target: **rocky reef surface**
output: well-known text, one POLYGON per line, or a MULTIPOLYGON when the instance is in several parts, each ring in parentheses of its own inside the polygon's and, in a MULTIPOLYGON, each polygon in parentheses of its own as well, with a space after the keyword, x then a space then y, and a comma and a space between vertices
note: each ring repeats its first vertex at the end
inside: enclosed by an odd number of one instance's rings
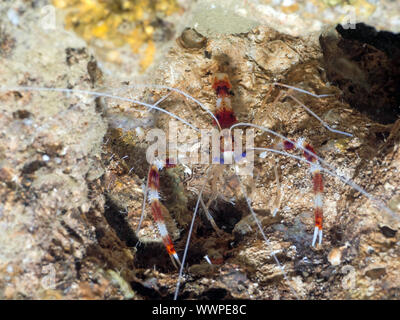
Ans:
MULTIPOLYGON (((204 201, 218 194, 210 209, 222 233, 215 232, 201 210, 196 220, 180 294, 185 299, 398 299, 400 292, 400 174, 400 122, 398 118, 399 38, 396 34, 369 32, 368 26, 359 25, 351 35, 340 28, 328 27, 321 31, 303 36, 285 34, 268 26, 248 24, 241 32, 207 33, 201 27, 185 29, 142 76, 131 79, 104 71, 90 47, 75 34, 59 26, 50 32, 41 23, 41 11, 31 3, 21 2, 16 16, 7 2, 0 5, 0 210, 0 299, 172 299, 178 274, 167 255, 149 213, 137 233, 148 166, 145 157, 147 146, 146 133, 153 128, 168 130, 169 117, 129 102, 91 96, 83 91, 104 92, 149 103, 171 94, 159 105, 199 128, 213 128, 212 120, 197 104, 176 93, 154 87, 150 83, 178 88, 200 101, 210 110, 214 110, 216 98, 212 89, 212 74, 222 70, 229 74, 233 87, 232 105, 239 120, 270 128, 292 139, 306 138, 337 173, 351 179, 375 197, 381 199, 394 214, 390 215, 340 180, 325 175, 325 220, 323 245, 311 248, 313 225, 313 194, 308 165, 291 158, 270 155, 255 160, 254 178, 243 180, 252 201, 252 205, 270 242, 266 244, 258 232, 231 168, 227 165, 219 181, 207 181, 205 165, 185 165, 163 171, 161 177, 162 200, 168 210, 167 225, 181 257, 199 190, 205 182, 204 201), (297 92, 291 93, 330 126, 354 134, 348 137, 329 131, 292 99, 279 95, 287 90, 273 85, 274 81, 295 86, 326 97, 318 98, 297 92), (74 93, 24 90, 15 86, 82 90, 74 93), (272 257, 273 251, 284 268, 286 279, 272 257), (281 197, 278 214, 272 217, 279 193, 281 197), (278 169, 280 184, 276 182, 274 168, 278 169)), ((182 142, 193 145, 194 133, 182 123, 177 123, 182 142)), ((255 145, 266 147, 277 141, 269 135, 256 131, 255 145)))

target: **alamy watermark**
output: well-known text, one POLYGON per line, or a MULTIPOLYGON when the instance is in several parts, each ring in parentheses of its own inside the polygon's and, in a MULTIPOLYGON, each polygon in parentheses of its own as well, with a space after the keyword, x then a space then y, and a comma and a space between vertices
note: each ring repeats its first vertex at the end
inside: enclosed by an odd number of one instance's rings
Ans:
MULTIPOLYGON (((47 32, 51 32, 56 30, 57 25, 56 12, 56 8, 52 5, 47 5, 40 8, 39 10, 27 16, 38 21, 38 25, 43 31, 47 32)), ((18 26, 24 25, 24 22, 27 17, 23 15, 24 10, 15 5, 10 7, 7 12, 7 18, 13 25, 18 26)))
POLYGON ((48 31, 54 31, 56 28, 56 10, 54 6, 50 5, 46 5, 40 9, 40 16, 41 14, 40 22, 40 26, 43 30, 48 31))
POLYGON ((342 9, 344 10, 345 14, 341 22, 343 29, 356 29, 357 19, 356 14, 356 10, 354 6, 349 5, 345 5, 342 9))
POLYGON ((194 135, 192 131, 186 131, 179 128, 176 122, 172 120, 169 123, 169 129, 167 133, 160 129, 150 129, 146 136, 146 141, 151 143, 146 152, 146 159, 150 165, 157 162, 170 165, 179 164, 230 164, 235 165, 236 172, 240 175, 252 175, 254 166, 254 129, 249 129, 245 130, 239 129, 224 129, 220 131, 217 129, 201 129, 199 135, 194 135))

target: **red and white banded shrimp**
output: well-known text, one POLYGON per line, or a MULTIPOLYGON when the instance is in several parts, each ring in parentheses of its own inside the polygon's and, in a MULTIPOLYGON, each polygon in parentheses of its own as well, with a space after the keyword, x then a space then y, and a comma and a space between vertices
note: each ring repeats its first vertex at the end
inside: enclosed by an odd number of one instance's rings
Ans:
MULTIPOLYGON (((278 141, 269 140, 269 143, 262 143, 263 147, 258 146, 253 149, 261 152, 260 157, 264 158, 267 152, 283 155, 304 163, 310 165, 312 177, 311 179, 314 192, 314 230, 313 235, 308 244, 314 246, 318 239, 318 244, 322 244, 322 212, 324 208, 323 201, 323 173, 327 176, 333 176, 343 183, 347 184, 374 202, 383 213, 396 219, 397 215, 394 211, 386 206, 383 202, 376 199, 367 191, 355 184, 351 179, 345 178, 337 174, 337 169, 320 157, 308 141, 312 139, 306 139, 296 134, 297 139, 285 137, 275 131, 258 124, 256 112, 254 118, 255 122, 251 122, 237 123, 237 117, 235 112, 231 108, 232 103, 237 106, 237 101, 231 102, 231 98, 235 98, 237 94, 236 90, 243 90, 242 78, 238 80, 232 69, 236 69, 237 73, 243 76, 243 72, 240 66, 236 65, 230 66, 229 57, 224 57, 219 59, 217 68, 211 63, 208 68, 214 72, 207 71, 204 73, 209 75, 205 89, 199 89, 197 96, 210 97, 209 91, 214 93, 214 100, 211 98, 215 106, 209 108, 200 101, 203 99, 194 99, 189 95, 189 99, 200 107, 199 112, 202 109, 206 111, 205 116, 209 118, 209 127, 212 121, 219 129, 232 129, 236 127, 243 126, 252 127, 256 129, 267 133, 278 138, 278 141), (286 152, 293 149, 299 149, 303 154, 303 158, 286 152), (230 83, 229 76, 233 76, 239 85, 234 86, 230 83), (221 68, 221 64, 227 64, 221 69, 228 69, 229 77, 227 74, 215 69, 221 68), (212 115, 207 110, 214 110, 212 115)), ((305 106, 294 94, 297 92, 309 96, 317 101, 321 101, 322 98, 329 99, 331 103, 335 97, 328 94, 324 94, 318 95, 314 93, 285 84, 273 82, 267 92, 274 91, 274 87, 286 87, 291 92, 287 92, 286 96, 308 112, 314 118, 320 122, 315 124, 314 130, 318 131, 325 130, 330 135, 337 137, 334 141, 319 143, 321 145, 328 144, 329 148, 325 147, 321 148, 331 152, 335 143, 340 149, 340 144, 344 141, 349 141, 354 138, 353 134, 343 130, 339 130, 335 129, 313 111, 305 106)), ((179 256, 183 257, 183 261, 185 261, 192 229, 191 227, 187 237, 188 241, 186 247, 182 254, 177 254, 174 248, 172 250, 172 242, 167 233, 167 228, 160 220, 158 204, 160 197, 159 191, 155 192, 157 188, 153 187, 149 192, 149 198, 152 206, 157 203, 155 211, 157 220, 159 224, 159 229, 164 236, 164 242, 169 253, 178 264, 180 264, 180 260, 179 256)), ((195 213, 202 208, 211 224, 218 233, 219 228, 216 224, 208 209, 210 202, 206 205, 202 199, 201 195, 204 190, 205 183, 197 186, 196 201, 192 208, 195 213)), ((268 243, 267 236, 264 234, 262 224, 257 220, 257 216, 252 207, 255 201, 249 196, 247 196, 247 188, 243 186, 239 179, 237 179, 236 187, 244 198, 248 209, 257 223, 253 226, 260 230, 263 235, 264 240, 268 243)), ((185 119, 191 116, 182 107, 182 102, 173 101, 176 107, 169 105, 175 113, 180 115, 185 112, 185 119)), ((150 170, 149 179, 159 175, 159 171, 163 166, 161 161, 150 170)), ((271 206, 271 212, 275 213, 280 210, 283 211, 292 211, 286 207, 282 208, 271 206)), ((188 98, 187 94, 175 88, 169 88, 165 86, 163 88, 167 90, 174 91, 188 98)), ((217 188, 210 187, 211 191, 223 194, 225 188, 221 187, 217 188)), ((273 101, 271 104, 273 108, 282 96, 282 91, 273 101)), ((196 115, 191 123, 205 124, 196 115)), ((328 109, 325 113, 325 118, 329 120, 329 114, 336 112, 328 109)), ((274 257, 275 262, 280 265, 279 261, 273 252, 269 254, 274 257)), ((223 158, 222 160, 213 165, 220 166, 223 164, 223 158)), ((288 194, 287 190, 278 192, 278 194, 288 194)), ((332 206, 332 195, 327 202, 332 206)), ((274 202, 280 203, 280 195, 274 198, 279 200, 274 202)), ((341 198, 336 191, 334 198, 341 198)), ((206 58, 212 54, 207 50, 206 58)), ((174 70, 179 69, 174 66, 168 66, 174 70)), ((269 172, 273 172, 275 168, 271 166, 269 172)), ((205 172, 209 172, 204 170, 201 175, 204 179, 205 172)), ((196 91, 196 84, 189 83, 195 87, 193 91, 196 91)), ((183 266, 181 265, 180 276, 183 271, 183 266)), ((294 242, 303 242, 297 238, 294 242)), ((178 287, 175 293, 175 299, 178 293, 178 287)), ((268 192, 260 192, 265 196, 268 192)), ((291 238, 287 231, 286 237, 291 238)), ((269 139, 263 136, 264 141, 269 139)), ((159 84, 158 89, 163 89, 159 84)), ((269 98, 266 94, 265 100, 269 98)), ((341 124, 337 122, 336 127, 341 124)), ((214 47, 209 43, 210 48, 214 47)), ((274 113, 275 109, 269 112, 274 113)), ((322 102, 327 107, 326 102, 322 102)), ((253 107, 253 112, 257 108, 253 107)), ((248 110, 247 119, 250 112, 248 110)), ((216 51, 220 53, 219 48, 216 51)), ((279 180, 276 186, 279 186, 279 180)), ((191 225, 193 227, 194 219, 191 225)), ((285 178, 284 174, 281 178, 285 178)), ((248 224, 246 225, 252 230, 248 224)), ((303 195, 303 198, 308 197, 303 195)), ((216 200, 216 197, 211 199, 216 200)))
MULTIPOLYGON (((128 91, 123 94, 91 92, 76 89, 19 87, 5 89, 18 91, 27 90, 52 91, 89 94, 94 96, 107 98, 107 107, 112 109, 111 98, 160 112, 156 120, 153 113, 147 126, 151 128, 156 123, 166 130, 167 119, 173 118, 178 121, 179 134, 189 136, 189 140, 204 127, 231 130, 238 127, 253 127, 257 132, 254 150, 259 157, 255 160, 256 175, 260 179, 247 186, 233 171, 231 182, 236 186, 224 188, 220 181, 225 164, 220 157, 210 166, 197 164, 195 169, 188 169, 192 179, 182 184, 195 194, 191 196, 194 202, 186 201, 186 212, 193 212, 193 216, 185 217, 182 221, 191 221, 185 225, 177 217, 177 213, 164 204, 161 169, 171 166, 170 160, 159 160, 152 163, 137 160, 133 170, 148 170, 143 204, 150 203, 150 207, 167 252, 177 265, 181 264, 175 295, 176 299, 191 248, 189 244, 196 225, 196 214, 201 208, 218 235, 212 239, 224 238, 223 246, 204 245, 205 251, 213 248, 215 256, 206 253, 205 263, 222 264, 227 261, 250 268, 252 263, 242 255, 250 254, 245 245, 258 238, 251 234, 258 229, 269 249, 268 253, 278 265, 294 296, 300 296, 291 279, 296 276, 296 263, 302 266, 307 265, 306 259, 326 256, 327 247, 323 248, 322 211, 327 211, 325 235, 328 239, 327 244, 343 245, 353 239, 337 240, 334 231, 338 224, 351 221, 352 210, 358 205, 371 212, 373 207, 358 201, 354 204, 340 195, 346 191, 339 183, 344 183, 371 200, 378 208, 379 215, 399 219, 398 213, 361 187, 352 180, 339 174, 337 156, 345 164, 342 170, 347 175, 355 172, 359 162, 353 166, 349 164, 356 156, 349 156, 345 151, 352 148, 361 148, 356 124, 366 124, 368 120, 360 115, 352 113, 346 106, 336 101, 336 88, 325 89, 322 79, 310 80, 318 67, 311 59, 296 57, 303 62, 291 67, 291 61, 277 67, 272 55, 262 56, 258 48, 270 41, 274 47, 296 54, 281 40, 271 40, 261 28, 244 37, 232 35, 226 39, 210 40, 204 49, 187 53, 186 49, 177 47, 171 50, 170 56, 159 69, 165 85, 133 86, 140 98, 128 97, 128 91), (229 220, 228 211, 236 207, 241 209, 240 219, 233 222, 234 227, 242 221, 249 212, 252 219, 245 221, 251 233, 239 228, 235 231, 248 237, 244 242, 219 231, 227 226, 218 223, 221 215, 228 215, 224 219, 229 220), (175 218, 183 232, 178 231, 179 246, 175 245, 164 217, 165 213, 175 218), (269 153, 288 157, 278 171, 275 164, 264 160, 269 153), (282 247, 275 252, 275 245, 280 235, 287 244, 284 248, 292 251, 291 255, 284 253, 282 247), (294 168, 304 162, 311 171, 311 179, 307 178, 305 170, 294 168), (230 202, 229 210, 218 211, 218 206, 222 206, 221 197, 230 202), (283 99, 282 86, 290 90, 284 94, 292 104, 283 99), (303 156, 286 152, 297 148, 303 156), (310 82, 311 88, 298 88, 310 82), (269 218, 270 212, 274 213, 276 221, 269 218), (312 249, 317 243, 322 252, 312 249), (273 199, 272 204, 266 199, 270 194, 273 199), (324 184, 327 201, 323 201, 324 184), (232 200, 231 195, 239 195, 239 199, 232 200), (334 129, 331 121, 342 130, 334 129), (150 97, 154 99, 150 102, 142 102, 150 97), (267 61, 275 67, 267 68, 267 61), (314 219, 308 214, 314 211, 314 219), (203 196, 209 200, 206 205, 203 196), (304 109, 313 117, 308 117, 304 109), (191 131, 185 133, 184 127, 191 131), (285 265, 280 261, 284 257, 285 265)), ((110 115, 112 125, 122 127, 128 132, 133 131, 139 136, 144 125, 142 112, 132 111, 130 118, 110 115)), ((137 218, 131 226, 139 232, 139 216, 146 210, 127 208, 137 218)), ((118 161, 122 161, 126 155, 130 158, 145 157, 122 149, 118 161)), ((206 240, 209 234, 197 226, 197 242, 206 240)), ((345 232, 346 236, 356 227, 350 224, 345 232)), ((235 150, 223 148, 223 155, 235 150)), ((254 281, 261 276, 253 274, 249 276, 254 281)), ((193 258, 192 264, 198 264, 200 260, 193 258)), ((183 159, 176 158, 178 167, 183 159)), ((247 153, 240 153, 246 161, 247 153)))

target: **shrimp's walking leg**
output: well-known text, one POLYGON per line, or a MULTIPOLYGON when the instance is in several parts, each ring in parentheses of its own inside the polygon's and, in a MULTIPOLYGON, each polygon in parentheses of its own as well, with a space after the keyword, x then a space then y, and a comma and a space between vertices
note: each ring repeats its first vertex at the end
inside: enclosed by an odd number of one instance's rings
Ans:
POLYGON ((273 206, 274 206, 272 213, 272 216, 276 216, 276 215, 280 208, 282 197, 282 187, 280 183, 280 180, 278 171, 277 166, 277 162, 274 166, 274 171, 277 188, 277 193, 275 197, 273 206))
POLYGON ((209 174, 209 179, 211 179, 212 193, 211 197, 209 199, 206 205, 204 202, 201 196, 200 201, 200 202, 207 218, 211 224, 213 228, 217 233, 220 237, 223 233, 223 232, 217 225, 214 219, 210 213, 209 208, 212 202, 216 200, 218 197, 218 188, 217 190, 218 180, 220 179, 223 172, 223 166, 219 165, 215 165, 217 166, 213 166, 210 170, 211 170, 209 174))
POLYGON ((160 199, 159 188, 160 184, 159 177, 159 172, 164 166, 161 161, 156 161, 156 163, 152 165, 149 171, 148 178, 148 200, 150 204, 153 217, 163 241, 167 251, 170 256, 173 263, 176 267, 176 261, 180 266, 180 261, 175 249, 172 241, 168 233, 166 225, 164 219, 163 215, 163 211, 168 210, 161 204, 160 199))
POLYGON ((321 244, 322 242, 323 214, 323 177, 321 171, 321 167, 315 153, 314 148, 310 144, 306 142, 304 138, 299 138, 297 142, 291 141, 284 141, 279 143, 274 147, 285 151, 289 151, 295 149, 295 148, 303 150, 303 155, 306 160, 310 163, 311 168, 310 169, 312 175, 314 198, 315 203, 314 207, 315 225, 313 238, 312 243, 314 247, 318 236, 319 240, 318 243, 321 244))
POLYGON ((207 218, 211 224, 211 225, 216 232, 219 236, 222 236, 223 232, 217 225, 214 219, 208 209, 208 204, 207 207, 201 196, 200 200, 201 204, 207 218))

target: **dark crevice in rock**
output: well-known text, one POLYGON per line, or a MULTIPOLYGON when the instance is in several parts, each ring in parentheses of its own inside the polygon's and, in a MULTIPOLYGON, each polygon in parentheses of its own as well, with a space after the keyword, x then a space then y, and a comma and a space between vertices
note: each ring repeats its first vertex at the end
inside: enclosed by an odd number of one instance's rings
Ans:
POLYGON ((355 29, 345 29, 340 25, 336 26, 336 31, 331 30, 320 35, 320 43, 323 51, 328 80, 332 82, 342 90, 344 99, 354 108, 367 115, 371 120, 384 124, 394 123, 400 115, 400 61, 400 35, 385 31, 378 32, 374 28, 362 23, 357 23, 355 29))
MULTIPOLYGON (((210 205, 209 212, 214 219, 218 227, 222 230, 228 233, 232 233, 235 226, 242 218, 243 212, 239 206, 235 204, 227 202, 221 199, 218 199, 210 205)), ((199 231, 201 233, 208 234, 207 230, 213 233, 214 231, 210 223, 205 214, 201 214, 203 222, 202 227, 199 231)))
POLYGON ((381 226, 383 227, 379 227, 381 232, 385 237, 390 238, 395 237, 397 232, 397 230, 394 230, 386 226, 381 226))
POLYGON ((125 242, 128 247, 134 247, 138 243, 138 239, 135 233, 131 228, 125 218, 125 215, 122 213, 123 209, 118 207, 110 198, 106 197, 106 208, 104 214, 105 217, 110 226, 114 229, 119 239, 125 242))
POLYGON ((222 288, 210 288, 201 295, 200 299, 205 300, 217 300, 232 299, 232 297, 230 293, 226 289, 222 288))
POLYGON ((176 269, 171 261, 169 256, 162 242, 158 241, 148 241, 142 242, 137 246, 137 251, 135 257, 134 264, 136 268, 145 268, 155 269, 162 272, 166 273, 171 272, 176 272, 176 269))
POLYGON ((168 295, 165 288, 158 288, 157 281, 157 279, 153 278, 148 279, 143 281, 140 279, 136 278, 135 280, 130 282, 131 288, 136 292, 142 296, 149 298, 153 300, 171 300, 172 296, 168 295))
POLYGON ((41 167, 46 166, 46 162, 45 161, 35 160, 33 161, 28 163, 24 165, 21 172, 23 173, 21 174, 32 174, 36 171, 40 169, 41 167))
POLYGON ((341 24, 337 25, 336 29, 339 33, 344 39, 354 40, 371 45, 380 50, 385 52, 389 58, 399 58, 400 52, 400 35, 387 31, 377 31, 374 27, 367 25, 363 23, 357 23, 355 29, 344 29, 341 24))

